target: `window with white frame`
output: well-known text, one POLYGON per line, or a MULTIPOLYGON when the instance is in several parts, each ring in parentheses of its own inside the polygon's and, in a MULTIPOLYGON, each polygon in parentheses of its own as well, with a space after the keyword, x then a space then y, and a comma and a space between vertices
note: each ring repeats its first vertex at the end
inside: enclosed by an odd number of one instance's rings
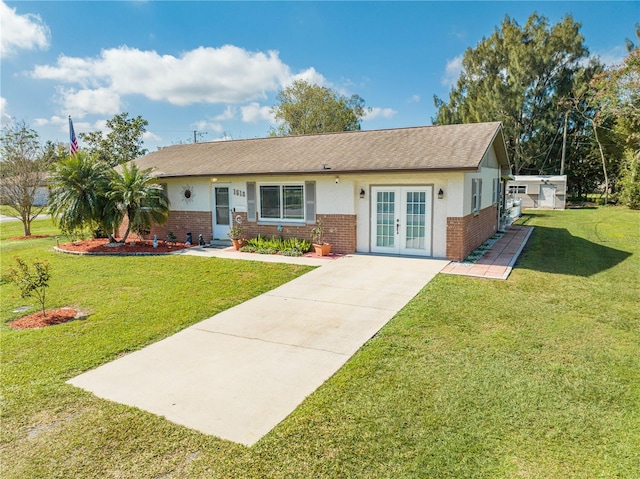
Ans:
POLYGON ((481 197, 482 183, 482 179, 472 179, 472 211, 474 214, 478 214, 481 208, 481 197))
POLYGON ((258 208, 260 220, 304 220, 304 184, 264 184, 259 186, 259 193, 258 197, 259 203, 258 208))
POLYGON ((526 194, 527 189, 526 185, 509 185, 509 191, 508 189, 509 194, 526 194))
POLYGON ((500 179, 498 178, 494 178, 493 181, 493 196, 492 200, 494 205, 499 203, 500 201, 500 192, 501 186, 500 179))

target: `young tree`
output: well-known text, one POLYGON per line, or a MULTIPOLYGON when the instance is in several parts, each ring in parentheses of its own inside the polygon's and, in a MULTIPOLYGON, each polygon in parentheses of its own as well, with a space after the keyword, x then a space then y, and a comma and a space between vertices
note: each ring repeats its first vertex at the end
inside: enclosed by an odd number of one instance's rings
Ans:
POLYGON ((138 232, 147 230, 154 224, 163 224, 167 220, 169 212, 169 201, 161 185, 155 183, 155 178, 151 173, 151 169, 140 170, 134 163, 122 165, 121 173, 116 173, 111 182, 108 198, 114 202, 116 207, 122 216, 127 218, 128 224, 124 235, 120 242, 124 243, 131 231, 138 232))
POLYGON ((282 136, 360 130, 360 122, 366 111, 363 99, 357 95, 347 97, 340 95, 331 89, 299 80, 288 87, 278 92, 277 97, 278 103, 271 109, 280 125, 271 131, 273 136, 282 136))
POLYGON ((15 258, 17 265, 10 267, 8 277, 9 281, 16 285, 20 290, 23 299, 35 296, 40 303, 43 317, 46 317, 45 305, 46 291, 50 277, 49 268, 49 263, 45 261, 33 260, 32 264, 33 269, 21 258, 17 257, 15 258))
POLYGON ((80 138, 86 143, 86 148, 91 153, 97 156, 99 160, 104 162, 113 167, 135 159, 146 154, 147 150, 142 147, 143 143, 143 137, 149 122, 140 116, 133 118, 128 118, 128 113, 124 112, 115 116, 105 123, 110 130, 106 135, 101 131, 79 134, 80 138))
POLYGON ((565 112, 562 106, 564 99, 570 96, 574 77, 580 68, 580 62, 589 56, 583 37, 579 31, 581 25, 568 16, 556 25, 549 26, 547 19, 534 13, 522 27, 508 16, 489 38, 485 38, 473 49, 467 49, 462 62, 463 70, 447 101, 434 97, 437 114, 432 120, 436 124, 445 124, 499 121, 503 123, 508 150, 517 174, 556 169, 550 160, 559 157, 565 112))
POLYGON ((122 218, 115 206, 108 198, 107 194, 114 176, 113 170, 105 163, 100 161, 85 151, 79 150, 77 154, 60 161, 54 166, 51 177, 51 192, 49 200, 49 210, 54 220, 63 231, 72 233, 86 229, 96 232, 111 233, 120 222, 122 218))
POLYGON ((46 204, 37 205, 36 200, 40 189, 45 188, 47 162, 43 158, 43 151, 37 132, 31 129, 25 122, 9 125, 4 128, 0 137, 0 174, 1 178, 0 189, 0 200, 3 205, 9 205, 12 209, 7 214, 20 219, 23 224, 24 236, 31 236, 30 228, 32 220, 46 209, 46 204))

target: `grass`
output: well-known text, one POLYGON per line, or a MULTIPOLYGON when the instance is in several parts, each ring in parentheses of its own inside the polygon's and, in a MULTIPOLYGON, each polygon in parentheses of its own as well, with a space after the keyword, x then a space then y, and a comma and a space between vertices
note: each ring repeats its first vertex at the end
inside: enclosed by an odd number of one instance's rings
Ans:
MULTIPOLYGON (((537 229, 507 282, 439 275, 342 368, 276 428, 251 448, 197 433, 140 410, 101 400, 63 383, 65 379, 180 328, 206 310, 225 307, 225 284, 200 284, 204 269, 215 264, 186 257, 158 258, 153 276, 128 273, 130 259, 99 259, 55 256, 60 279, 70 289, 60 303, 74 299, 95 309, 89 319, 37 331, 19 332, 2 330, 2 362, 3 412, 1 477, 200 478, 257 477, 610 478, 636 478, 640 469, 640 318, 637 311, 640 294, 640 214, 622 208, 607 208, 527 213, 523 221, 537 229), (189 319, 177 317, 168 310, 186 294, 190 297, 189 319), (166 276, 173 280, 163 285, 163 302, 143 301, 166 276), (102 310, 122 301, 125 309, 102 310), (91 289, 83 279, 90 275, 95 281, 91 289), (217 288, 205 298, 199 290, 217 288), (153 307, 163 312, 147 319, 153 307), (173 279, 192 271, 191 279, 173 279)), ((220 263, 232 277, 262 276, 262 265, 242 270, 242 264, 220 263)), ((2 319, 9 319, 11 310, 8 288, 2 286, 2 319)), ((284 279, 300 272, 283 267, 263 276, 284 279)), ((43 255, 52 240, 33 251, 24 245, 21 255, 43 255)), ((3 271, 6 266, 5 249, 18 248, 11 242, 1 245, 3 271)))

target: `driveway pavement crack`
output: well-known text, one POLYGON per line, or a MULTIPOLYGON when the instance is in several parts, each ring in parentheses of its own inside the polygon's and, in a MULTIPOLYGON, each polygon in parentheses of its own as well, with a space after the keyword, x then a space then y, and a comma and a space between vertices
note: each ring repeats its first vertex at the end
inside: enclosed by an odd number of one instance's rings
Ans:
POLYGON ((351 354, 344 353, 337 351, 328 349, 305 346, 275 341, 266 340, 258 337, 252 337, 222 332, 218 331, 214 331, 198 328, 192 328, 195 330, 203 332, 212 334, 216 334, 243 339, 258 341, 266 343, 287 346, 302 349, 326 352, 343 356, 351 357, 351 354))

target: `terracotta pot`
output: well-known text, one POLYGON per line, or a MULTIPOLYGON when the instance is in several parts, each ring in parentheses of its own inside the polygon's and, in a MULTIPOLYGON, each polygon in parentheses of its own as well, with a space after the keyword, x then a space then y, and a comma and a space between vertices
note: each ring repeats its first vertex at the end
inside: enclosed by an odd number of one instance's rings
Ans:
POLYGON ((332 245, 327 243, 321 245, 319 244, 313 244, 315 251, 316 254, 320 256, 326 256, 330 254, 331 249, 332 245))
POLYGON ((245 245, 247 241, 244 239, 232 239, 232 240, 235 250, 239 250, 241 248, 245 245))

